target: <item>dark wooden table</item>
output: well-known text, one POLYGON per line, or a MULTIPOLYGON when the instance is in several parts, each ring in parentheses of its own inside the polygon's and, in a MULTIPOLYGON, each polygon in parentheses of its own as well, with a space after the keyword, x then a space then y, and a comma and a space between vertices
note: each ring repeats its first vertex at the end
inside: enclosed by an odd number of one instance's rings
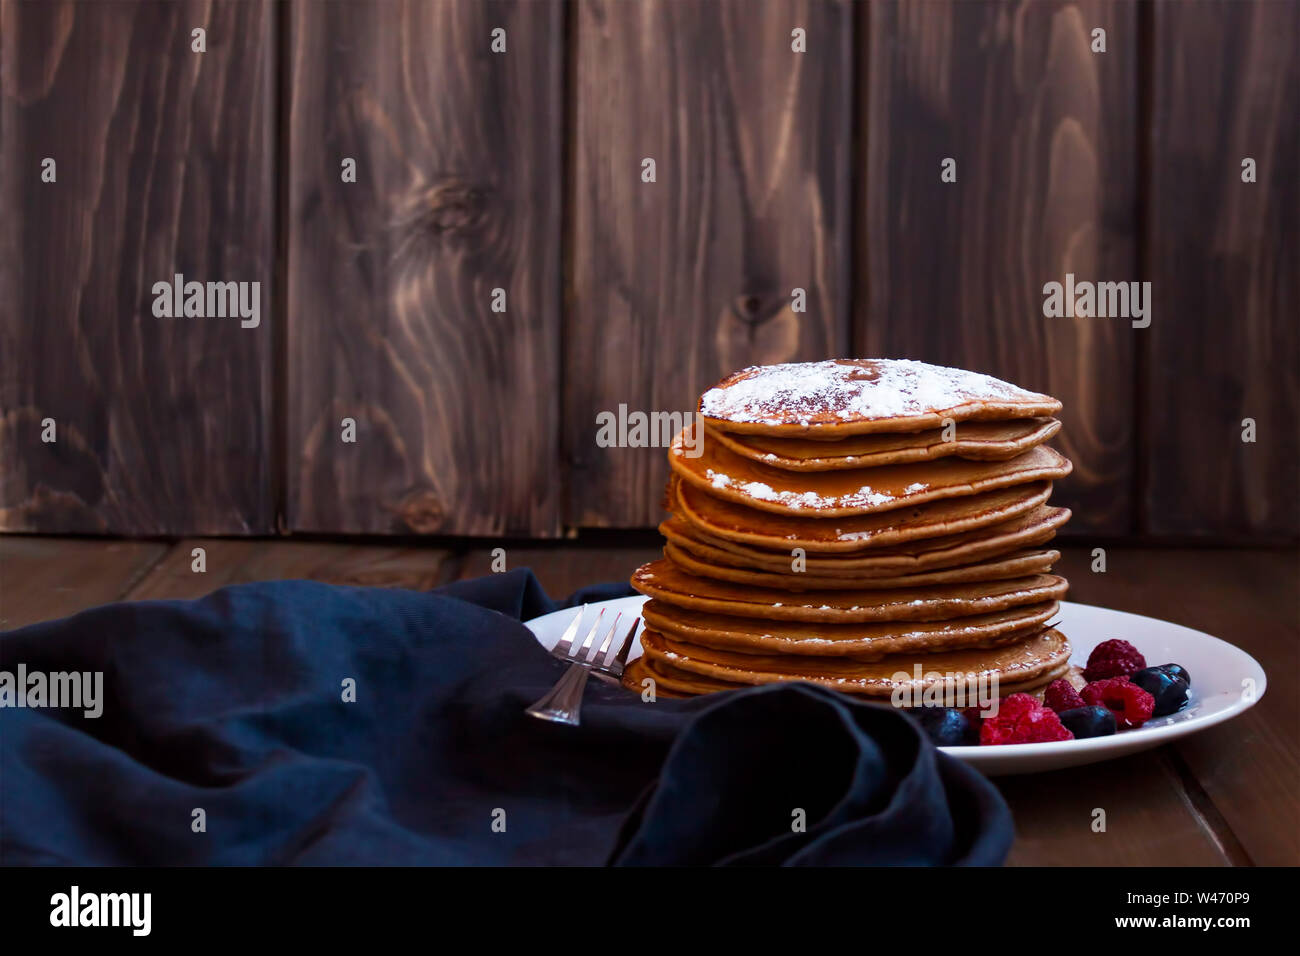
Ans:
MULTIPOLYGON (((1061 570, 1071 581, 1071 599, 1162 618, 1210 632, 1248 650, 1262 663, 1271 681, 1265 699, 1243 716, 1168 747, 1116 761, 1064 771, 997 780, 1015 814, 1019 834, 1010 862, 1021 865, 1300 865, 1300 705, 1294 686, 1300 675, 1300 554, 1297 550, 1109 548, 1106 574, 1091 574, 1088 549, 1065 547, 1061 570), (1091 829, 1095 807, 1106 810, 1106 832, 1091 829)), ((425 588, 490 571, 492 543, 464 549, 286 540, 202 539, 167 542, 0 536, 0 629, 15 628, 114 600, 195 597, 231 583, 297 577, 347 584, 425 588), (206 549, 206 573, 191 571, 195 547, 206 549)), ((616 577, 659 553, 655 546, 637 547, 581 543, 505 548, 509 567, 531 566, 550 593, 560 595, 591 582, 616 577)))

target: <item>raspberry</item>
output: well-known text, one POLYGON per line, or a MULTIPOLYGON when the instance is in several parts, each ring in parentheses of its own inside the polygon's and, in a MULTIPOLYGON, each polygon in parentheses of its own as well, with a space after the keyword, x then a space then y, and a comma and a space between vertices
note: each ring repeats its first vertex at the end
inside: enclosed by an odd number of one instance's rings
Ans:
POLYGON ((980 744, 985 745, 1012 744, 1066 740, 1073 739, 1073 734, 1062 725, 1056 713, 1040 704, 1031 694, 1017 693, 1002 699, 997 716, 984 719, 980 726, 980 744))
POLYGON ((1045 690, 1044 702, 1047 707, 1058 714, 1064 711, 1085 706, 1085 702, 1073 686, 1067 679, 1061 678, 1050 683, 1045 690))
POLYGON ((1119 677, 1125 677, 1147 666, 1144 656, 1128 641, 1113 639, 1100 643, 1090 654, 1083 677, 1090 682, 1119 677))
POLYGON ((1153 715, 1155 700, 1151 694, 1132 683, 1126 678, 1111 678, 1090 683, 1083 689, 1082 698, 1088 705, 1103 706, 1115 713, 1117 726, 1121 729, 1139 727, 1153 715))
POLYGON ((1014 693, 1000 699, 997 717, 1008 716, 1017 719, 1038 709, 1043 705, 1032 695, 1025 693, 1014 693))

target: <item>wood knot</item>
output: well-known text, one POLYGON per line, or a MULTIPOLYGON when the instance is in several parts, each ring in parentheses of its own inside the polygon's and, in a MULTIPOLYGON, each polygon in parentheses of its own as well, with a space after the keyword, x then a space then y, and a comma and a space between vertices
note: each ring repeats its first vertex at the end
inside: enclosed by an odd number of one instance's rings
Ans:
POLYGON ((484 218, 489 191, 482 187, 455 179, 448 179, 434 185, 427 192, 429 215, 429 228, 437 234, 471 231, 484 218))
POLYGON ((769 320, 779 312, 783 303, 773 296, 766 295, 759 291, 748 291, 736 296, 731 303, 731 310, 735 317, 744 323, 751 326, 759 325, 769 320))
POLYGON ((398 236, 398 253, 404 256, 426 256, 448 242, 490 241, 489 232, 492 192, 488 187, 454 177, 443 177, 426 187, 413 190, 400 201, 390 227, 398 236))
POLYGON ((446 517, 445 509, 436 495, 429 490, 421 490, 409 494, 398 507, 396 517, 406 530, 419 534, 434 534, 442 525, 446 517))

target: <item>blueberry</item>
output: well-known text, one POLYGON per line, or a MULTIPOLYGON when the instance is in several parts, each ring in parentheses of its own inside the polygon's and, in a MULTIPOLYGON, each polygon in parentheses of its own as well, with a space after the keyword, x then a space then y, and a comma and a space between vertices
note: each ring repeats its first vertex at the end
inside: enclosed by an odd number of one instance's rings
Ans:
POLYGON ((1116 733, 1116 720, 1113 712, 1106 707, 1098 706, 1084 706, 1063 711, 1058 716, 1062 724, 1074 734, 1075 738, 1080 739, 1111 735, 1116 733))
POLYGON ((1156 666, 1150 669, 1163 671, 1178 679, 1182 680, 1190 686, 1191 683, 1190 676, 1186 669, 1180 665, 1175 663, 1169 663, 1156 666))
POLYGON ((961 710, 951 708, 929 707, 920 707, 911 711, 927 734, 937 746, 958 746, 979 744, 979 733, 961 710))
MULTIPOLYGON (((1130 682, 1151 694, 1155 699, 1153 717, 1160 717, 1175 713, 1188 702, 1189 683, 1168 670, 1166 666, 1150 667, 1134 672, 1130 677, 1130 682)), ((1180 671, 1187 673, 1180 667, 1174 665, 1180 671)))

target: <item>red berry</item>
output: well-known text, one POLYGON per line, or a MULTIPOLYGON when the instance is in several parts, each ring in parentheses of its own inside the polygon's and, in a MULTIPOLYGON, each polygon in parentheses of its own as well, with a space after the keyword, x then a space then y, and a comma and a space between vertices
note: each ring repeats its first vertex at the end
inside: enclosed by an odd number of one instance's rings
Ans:
POLYGON ((1085 702, 1071 683, 1066 678, 1060 678, 1050 683, 1045 690, 1044 702, 1047 707, 1058 714, 1064 711, 1085 706, 1085 702))
POLYGON ((1126 678, 1131 674, 1143 668, 1133 666, 1128 660, 1118 659, 1104 659, 1088 665, 1084 672, 1084 679, 1090 682, 1114 678, 1126 678))
POLYGON ((1125 677, 1147 666, 1144 656, 1128 641, 1113 639, 1100 643, 1090 654, 1084 676, 1089 682, 1118 677, 1125 677))
POLYGON ((1055 711, 1042 707, 1032 713, 1022 722, 1021 730, 1028 742, 1039 742, 1069 740, 1074 738, 1073 732, 1064 727, 1055 711))
POLYGON ((1124 678, 1111 678, 1090 683, 1083 689, 1082 696, 1087 705, 1104 706, 1115 714, 1117 727, 1121 729, 1139 727, 1151 717, 1154 710, 1155 700, 1151 694, 1124 678))
POLYGON ((1073 739, 1073 734, 1062 725, 1056 713, 1040 704, 1031 694, 1018 693, 1010 695, 1001 701, 997 715, 983 720, 980 726, 980 744, 987 745, 1030 743, 1073 739))
POLYGON ((1013 693, 1001 699, 999 703, 997 716, 1010 716, 1018 718, 1028 714, 1042 707, 1041 702, 1031 694, 1023 693, 1013 693))

